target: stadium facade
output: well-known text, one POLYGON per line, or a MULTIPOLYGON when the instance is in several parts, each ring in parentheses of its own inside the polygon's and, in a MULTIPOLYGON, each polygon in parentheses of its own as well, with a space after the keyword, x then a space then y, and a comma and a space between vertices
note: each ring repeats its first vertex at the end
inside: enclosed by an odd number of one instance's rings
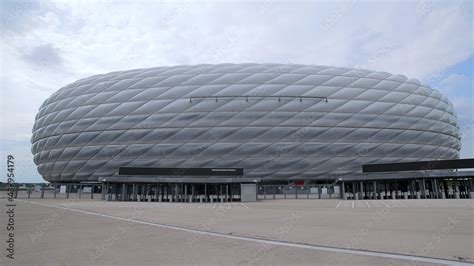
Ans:
POLYGON ((374 164, 459 159, 460 136, 453 105, 440 92, 405 76, 360 69, 307 65, 255 64, 220 64, 164 67, 114 72, 85 78, 63 87, 48 98, 41 106, 33 127, 32 150, 38 170, 46 181, 58 183, 100 182, 108 184, 107 191, 117 196, 140 193, 158 195, 166 190, 171 194, 190 195, 215 191, 239 191, 245 183, 284 184, 312 184, 335 183, 343 177, 361 173, 361 165, 374 164))

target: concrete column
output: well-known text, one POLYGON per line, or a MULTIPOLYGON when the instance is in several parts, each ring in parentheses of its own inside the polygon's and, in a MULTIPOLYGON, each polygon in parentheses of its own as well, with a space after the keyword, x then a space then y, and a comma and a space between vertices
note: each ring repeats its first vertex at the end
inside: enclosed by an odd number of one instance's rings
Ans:
POLYGON ((360 181, 360 199, 364 199, 365 197, 364 189, 363 185, 363 181, 360 181))
POLYGON ((229 202, 229 186, 230 185, 226 184, 226 202, 229 202))
POLYGON ((136 193, 136 197, 135 197, 137 202, 140 202, 141 201, 142 193, 141 195, 142 186, 140 184, 136 184, 136 190, 135 188, 136 193))
MULTIPOLYGON (((342 181, 341 188, 341 197, 343 200, 347 200, 347 197, 345 191, 345 183, 346 182, 342 181)), ((319 199, 320 197, 320 192, 319 187, 318 185, 318 189, 319 199)))
POLYGON ((179 202, 179 184, 174 184, 172 187, 172 197, 174 202, 179 202))
POLYGON ((158 190, 160 190, 159 188, 159 184, 157 182, 157 195, 158 199, 157 197, 158 202, 162 202, 164 193, 164 188, 165 187, 161 186, 161 191, 160 191, 158 195, 158 190))
POLYGON ((173 185, 168 185, 166 191, 166 198, 168 202, 172 202, 173 198, 173 185))
POLYGON ((137 185, 137 194, 136 201, 139 202, 142 200, 142 196, 141 191, 142 187, 137 185))
POLYGON ((169 202, 173 202, 174 198, 174 185, 171 185, 171 186, 168 191, 167 194, 169 202))
POLYGON ((91 185, 91 199, 93 199, 94 195, 94 191, 95 185, 91 185))
POLYGON ((463 195, 464 198, 469 198, 469 186, 468 182, 469 182, 468 180, 464 180, 462 181, 464 189, 463 193, 464 197, 463 195))
POLYGON ((221 185, 219 185, 219 190, 216 200, 218 201, 222 198, 223 194, 223 186, 221 185))
POLYGON ((107 188, 109 190, 110 188, 110 192, 108 190, 107 192, 110 201, 113 200, 117 201, 117 196, 118 184, 112 184, 112 186, 109 182, 107 188))
POLYGON ((421 197, 421 192, 419 191, 421 191, 419 183, 419 180, 414 180, 413 183, 413 190, 414 196, 416 199, 420 199, 421 197), (418 188, 418 189, 416 188, 417 186, 418 188))
POLYGON ((434 182, 436 194, 436 198, 440 198, 440 193, 438 183, 439 182, 435 179, 433 180, 434 182))
POLYGON ((181 194, 179 188, 179 184, 176 184, 175 187, 175 201, 180 202, 181 200, 181 194))
POLYGON ((125 199, 127 191, 126 184, 124 183, 122 183, 122 195, 121 200, 124 201, 125 201, 125 199))
POLYGON ((181 201, 182 193, 181 195, 182 190, 180 193, 179 189, 179 185, 177 183, 176 186, 176 191, 175 189, 176 193, 175 192, 176 197, 175 198, 177 202, 180 202, 181 201))
POLYGON ((352 184, 352 200, 356 200, 358 199, 358 195, 356 191, 356 186, 355 182, 351 182, 352 184))
POLYGON ((18 194, 19 186, 18 184, 14 184, 15 188, 15 193, 14 198, 17 199, 18 198, 18 194))
POLYGON ((206 199, 208 199, 207 190, 207 182, 205 185, 205 202, 209 201, 206 199))
POLYGON ((395 188, 394 184, 391 183, 393 182, 389 182, 389 186, 390 198, 392 199, 396 199, 396 194, 394 188, 395 190, 394 186, 395 188), (394 196, 395 194, 395 198, 394 196))
POLYGON ((295 198, 298 199, 298 186, 295 186, 295 198))
POLYGON ((174 201, 176 202, 180 202, 181 200, 180 185, 181 184, 175 184, 174 187, 174 201))
POLYGON ((107 189, 108 201, 111 201, 115 196, 115 199, 113 200, 117 201, 117 190, 118 190, 117 186, 118 186, 117 184, 113 184, 111 188, 110 185, 110 183, 107 183, 107 189), (109 191, 110 188, 110 193, 109 191))
POLYGON ((452 180, 454 181, 454 194, 456 199, 459 199, 460 198, 459 187, 457 179, 452 180))
POLYGON ((139 193, 139 195, 137 195, 138 199, 138 201, 145 201, 146 199, 145 190, 146 192, 145 185, 146 184, 140 184, 142 185, 137 185, 137 193, 139 193))
POLYGON ((53 183, 53 188, 54 192, 53 190, 54 196, 55 200, 57 196, 57 188, 55 183, 53 183))
POLYGON ((164 186, 162 183, 161 190, 161 191, 159 199, 160 203, 163 199, 164 201, 164 193, 165 195, 164 191, 165 193, 164 186))
POLYGON ((422 179, 422 194, 423 198, 427 199, 426 198, 426 192, 425 179, 422 179))
POLYGON ((180 194, 181 200, 182 202, 186 202, 187 200, 187 192, 185 188, 185 184, 183 183, 181 183, 181 190, 179 194, 180 194))
POLYGON ((136 201, 137 199, 137 192, 136 183, 133 183, 132 186, 132 201, 136 201))
POLYGON ((378 197, 377 188, 376 181, 373 181, 373 188, 374 194, 373 199, 377 199, 378 197))
POLYGON ((68 184, 66 186, 66 198, 69 199, 71 186, 72 185, 68 184))
POLYGON ((101 200, 105 200, 106 196, 106 194, 108 194, 108 185, 107 185, 104 183, 102 183, 101 186, 101 200), (105 190, 107 189, 107 193, 106 192, 105 190))
POLYGON ((45 185, 41 186, 41 199, 45 198, 44 197, 44 194, 45 186, 43 186, 45 185))
POLYGON ((170 192, 171 190, 171 195, 170 193, 166 193, 169 195, 167 195, 169 200, 169 202, 173 202, 174 198, 174 185, 171 185, 170 192))
POLYGON ((187 190, 187 184, 185 184, 184 187, 184 197, 183 202, 184 202, 188 201, 187 190))
POLYGON ((429 180, 430 185, 431 187, 431 191, 430 189, 429 194, 432 199, 435 198, 435 193, 436 195, 435 191, 434 184, 433 180, 429 180))
POLYGON ((442 195, 441 188, 441 183, 444 181, 440 180, 435 180, 436 184, 436 194, 438 197, 438 199, 441 199, 442 198, 441 193, 442 195))
POLYGON ((444 197, 440 194, 444 194, 444 190, 442 190, 443 185, 442 184, 442 180, 436 180, 437 184, 438 196, 439 198, 443 198, 444 197))
POLYGON ((403 192, 404 194, 404 199, 408 199, 408 192, 403 192))
POLYGON ((172 202, 176 202, 178 201, 177 198, 178 200, 177 193, 177 186, 178 185, 174 184, 172 185, 171 186, 171 197, 170 197, 172 201, 172 202))
POLYGON ((113 201, 111 200, 117 201, 117 192, 118 188, 116 187, 118 186, 117 184, 113 184, 107 183, 107 200, 109 201, 113 201))
POLYGON ((151 198, 150 191, 149 184, 144 184, 143 187, 143 197, 144 201, 146 201, 151 202, 151 198))
POLYGON ((179 202, 180 201, 179 196, 180 192, 179 194, 179 185, 177 184, 175 184, 173 188, 173 193, 174 197, 173 198, 175 202, 179 202))
POLYGON ((78 193, 79 198, 81 198, 82 194, 82 187, 84 186, 80 185, 79 184, 78 193))

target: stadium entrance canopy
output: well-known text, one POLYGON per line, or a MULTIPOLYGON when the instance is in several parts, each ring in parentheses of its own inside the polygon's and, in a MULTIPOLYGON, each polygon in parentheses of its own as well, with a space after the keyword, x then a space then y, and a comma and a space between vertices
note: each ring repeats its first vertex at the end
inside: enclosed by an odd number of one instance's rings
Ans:
POLYGON ((337 180, 342 183, 342 199, 394 199, 403 198, 407 199, 412 198, 474 198, 473 186, 474 166, 474 159, 459 159, 457 160, 443 160, 411 162, 362 165, 362 173, 350 174, 341 177, 337 180))

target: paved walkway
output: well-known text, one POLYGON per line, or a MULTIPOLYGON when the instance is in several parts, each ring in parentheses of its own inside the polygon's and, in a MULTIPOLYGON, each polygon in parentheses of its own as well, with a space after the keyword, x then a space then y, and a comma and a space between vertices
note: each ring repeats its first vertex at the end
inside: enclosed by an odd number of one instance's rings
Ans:
POLYGON ((452 199, 448 200, 430 199, 422 199, 418 200, 348 200, 344 201, 342 200, 337 203, 336 208, 381 208, 385 207, 390 208, 433 208, 431 207, 438 208, 436 207, 445 208, 474 208, 474 200, 468 199, 462 199, 456 200, 452 199))
POLYGON ((473 225, 474 209, 470 200, 367 201, 313 200, 270 200, 253 203, 207 203, 110 202, 72 199, 68 201, 59 200, 29 200, 18 201, 16 226, 20 229, 17 236, 19 258, 16 263, 57 263, 72 264, 91 263, 95 251, 102 254, 93 262, 102 263, 133 264, 135 259, 137 263, 156 263, 150 254, 162 254, 161 263, 234 264, 316 264, 324 263, 375 265, 417 263, 428 264, 473 261, 473 225), (66 255, 72 249, 84 256, 66 255), (103 250, 97 250, 101 243, 108 247, 103 250), (39 232, 41 236, 36 240, 30 238, 39 232), (128 233, 121 234, 124 225, 128 233))

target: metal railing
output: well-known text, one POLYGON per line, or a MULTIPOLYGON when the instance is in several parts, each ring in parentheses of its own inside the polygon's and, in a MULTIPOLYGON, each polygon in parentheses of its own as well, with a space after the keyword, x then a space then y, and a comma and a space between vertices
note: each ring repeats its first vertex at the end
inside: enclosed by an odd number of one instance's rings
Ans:
POLYGON ((226 96, 191 96, 190 99, 191 104, 194 98, 195 99, 197 100, 202 99, 215 99, 216 103, 219 99, 229 99, 242 98, 246 99, 248 103, 249 99, 256 98, 262 99, 263 98, 277 98, 279 102, 283 99, 299 99, 300 103, 301 101, 302 103, 303 99, 318 100, 325 100, 326 104, 328 102, 328 98, 327 97, 317 96, 290 96, 286 95, 266 96, 235 96, 230 95, 226 96))

